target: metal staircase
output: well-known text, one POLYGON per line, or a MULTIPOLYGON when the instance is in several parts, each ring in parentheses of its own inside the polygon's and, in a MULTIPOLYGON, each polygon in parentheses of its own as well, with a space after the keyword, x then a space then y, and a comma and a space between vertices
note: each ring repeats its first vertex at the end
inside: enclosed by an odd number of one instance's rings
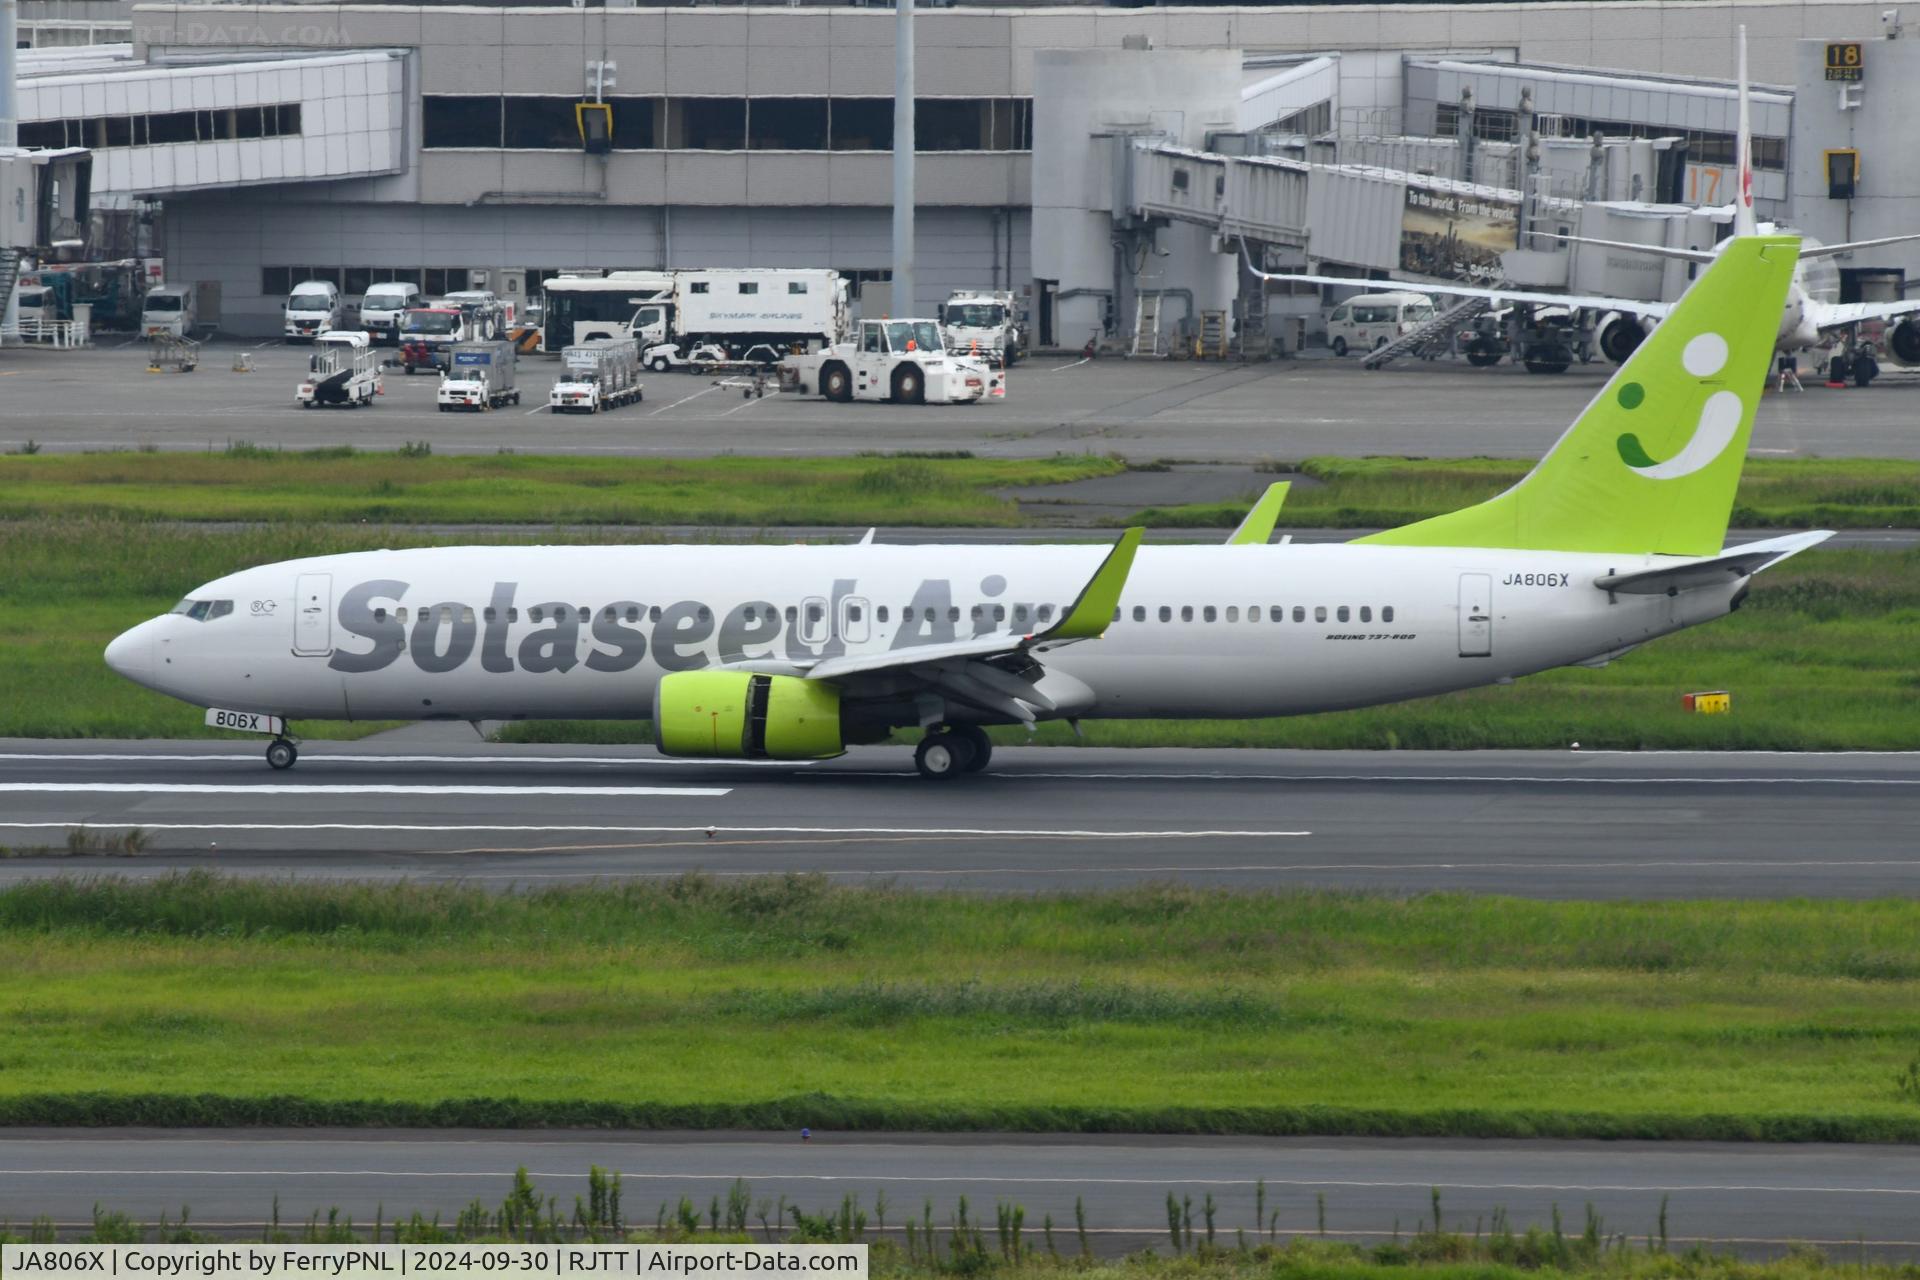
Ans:
POLYGON ((0 326, 4 325, 9 304, 18 282, 23 254, 18 249, 0 248, 0 326))
POLYGON ((1440 313, 1411 332, 1363 356, 1362 365, 1369 369, 1377 369, 1402 356, 1436 354, 1451 344, 1454 333, 1464 324, 1471 321, 1489 309, 1491 302, 1488 298, 1474 297, 1466 299, 1453 307, 1440 313))
POLYGON ((1132 345, 1128 354, 1132 356, 1144 356, 1159 357, 1166 354, 1163 346, 1160 321, 1162 298, 1161 293, 1141 291, 1136 294, 1136 313, 1132 345))

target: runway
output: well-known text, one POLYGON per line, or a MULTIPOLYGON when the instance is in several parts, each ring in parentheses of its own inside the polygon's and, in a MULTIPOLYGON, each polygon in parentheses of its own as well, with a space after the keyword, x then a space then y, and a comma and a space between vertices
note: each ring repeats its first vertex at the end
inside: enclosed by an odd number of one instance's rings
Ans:
POLYGON ((379 738, 355 744, 309 743, 293 771, 273 773, 252 744, 0 741, 0 841, 17 855, 0 860, 0 884, 52 874, 147 875, 197 866, 259 876, 453 879, 506 888, 605 878, 817 872, 839 879, 998 892, 1061 890, 1174 880, 1211 887, 1485 891, 1554 898, 1873 896, 1920 892, 1920 754, 1498 752, 1426 753, 1018 748, 997 750, 992 772, 948 783, 922 782, 903 748, 867 748, 821 764, 675 762, 640 748, 381 744, 379 738), (83 849, 137 825, 147 842, 138 856, 64 856, 72 831, 83 849))
POLYGON ((1845 1258, 1852 1250, 1912 1252, 1920 1193, 1920 1152, 1908 1147, 1737 1144, 1097 1137, 819 1135, 803 1144, 796 1134, 600 1134, 507 1132, 20 1131, 0 1139, 0 1201, 16 1221, 46 1214, 62 1224, 87 1221, 93 1204, 149 1222, 187 1207, 198 1230, 257 1231, 278 1199, 283 1224, 337 1207, 361 1226, 419 1211, 449 1221, 474 1200, 497 1207, 520 1165, 567 1211, 593 1164, 622 1172, 625 1220, 650 1227, 659 1207, 690 1198, 700 1212, 738 1176, 770 1217, 783 1200, 815 1213, 854 1195, 873 1219, 876 1193, 886 1195, 888 1225, 919 1217, 930 1200, 936 1224, 947 1225, 962 1195, 990 1230, 996 1201, 1022 1205, 1031 1248, 1044 1249, 1043 1221, 1051 1215, 1060 1252, 1075 1253, 1075 1200, 1083 1201, 1092 1249, 1109 1254, 1168 1244, 1165 1196, 1192 1197, 1195 1235, 1204 1234, 1203 1205, 1213 1195, 1221 1244, 1271 1224, 1276 1239, 1319 1233, 1322 1195, 1327 1234, 1374 1244, 1430 1220, 1437 1194, 1445 1227, 1472 1233, 1504 1208, 1516 1229, 1549 1224, 1557 1205, 1569 1235, 1580 1233, 1590 1204, 1605 1234, 1624 1232, 1638 1243, 1657 1233, 1664 1200, 1670 1245, 1711 1242, 1749 1253, 1780 1252, 1793 1242, 1817 1243, 1845 1258), (1268 1224, 1258 1222, 1257 1184, 1264 1179, 1268 1224))

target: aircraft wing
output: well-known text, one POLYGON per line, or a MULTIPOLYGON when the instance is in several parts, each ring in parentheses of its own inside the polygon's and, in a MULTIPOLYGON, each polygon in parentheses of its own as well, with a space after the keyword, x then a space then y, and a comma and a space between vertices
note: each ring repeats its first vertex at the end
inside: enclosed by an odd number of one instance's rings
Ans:
POLYGON ((1370 280, 1296 273, 1257 272, 1265 280, 1413 292, 1464 298, 1485 298, 1496 304, 1519 303, 1619 312, 1658 320, 1672 311, 1673 303, 1544 292, 1521 289, 1489 288, 1451 284, 1392 280, 1370 280))
POLYGON ((1900 300, 1841 304, 1814 302, 1809 303, 1811 318, 1818 329, 1823 331, 1877 319, 1888 319, 1920 313, 1920 297, 1900 300))
POLYGON ((1144 532, 1133 527, 1125 531, 1073 602, 1052 626, 1035 633, 999 632, 933 644, 796 662, 767 657, 729 664, 730 669, 795 676, 858 688, 862 683, 889 679, 978 705, 1018 721, 1033 723, 1036 710, 1054 710, 1056 704, 1034 686, 1046 674, 1038 656, 1066 644, 1102 637, 1111 623, 1144 532))

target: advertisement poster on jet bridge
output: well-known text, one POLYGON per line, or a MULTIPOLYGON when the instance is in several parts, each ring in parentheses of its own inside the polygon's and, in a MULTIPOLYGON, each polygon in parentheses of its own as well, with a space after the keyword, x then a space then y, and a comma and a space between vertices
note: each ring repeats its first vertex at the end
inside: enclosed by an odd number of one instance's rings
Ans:
POLYGON ((1504 278, 1500 254, 1517 247, 1518 202, 1491 198, 1482 191, 1453 191, 1409 185, 1406 189, 1402 220, 1401 269, 1427 278, 1483 285, 1495 284, 1504 278))

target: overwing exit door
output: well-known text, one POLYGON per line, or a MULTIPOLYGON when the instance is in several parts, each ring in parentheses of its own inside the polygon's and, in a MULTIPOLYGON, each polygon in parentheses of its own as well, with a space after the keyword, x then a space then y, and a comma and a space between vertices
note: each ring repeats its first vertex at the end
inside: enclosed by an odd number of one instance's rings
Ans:
POLYGON ((327 574, 304 574, 297 577, 296 584, 294 634, 294 654, 306 656, 322 656, 332 652, 330 628, 331 614, 331 577, 327 574))
POLYGON ((1463 657, 1490 656, 1492 648, 1491 575, 1469 573, 1460 575, 1458 600, 1459 610, 1459 654, 1463 657))

